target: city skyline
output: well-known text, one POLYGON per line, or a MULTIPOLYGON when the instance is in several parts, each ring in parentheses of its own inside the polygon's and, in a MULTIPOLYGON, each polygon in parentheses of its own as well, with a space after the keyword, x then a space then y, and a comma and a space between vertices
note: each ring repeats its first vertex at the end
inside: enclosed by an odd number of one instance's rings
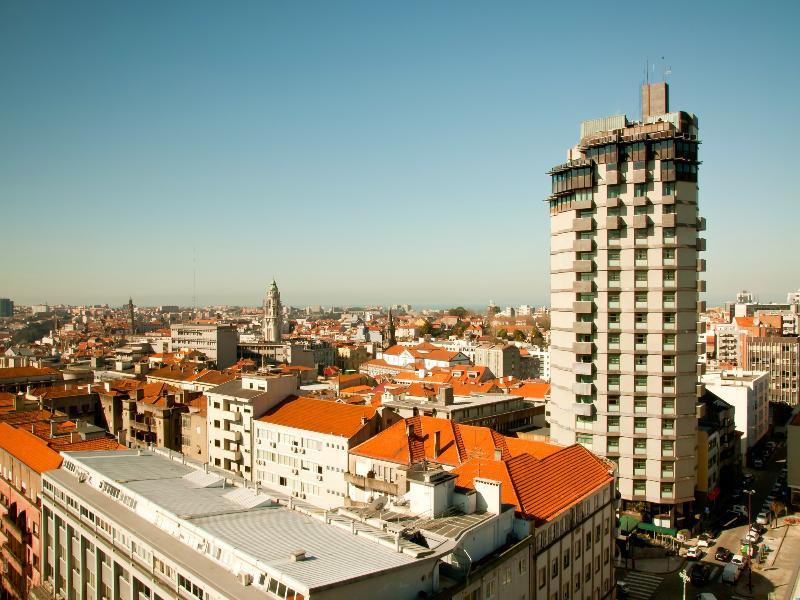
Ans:
POLYGON ((671 65, 672 106, 700 114, 703 134, 702 205, 708 221, 708 304, 719 304, 746 287, 764 299, 781 301, 800 281, 800 266, 762 257, 798 254, 800 242, 792 233, 793 219, 772 219, 755 252, 740 242, 753 231, 752 199, 767 199, 771 214, 792 214, 793 189, 781 182, 798 125, 792 118, 798 79, 793 78, 791 22, 799 7, 787 3, 776 21, 774 9, 741 4, 722 14, 710 7, 694 7, 679 36, 618 59, 611 73, 582 69, 585 46, 613 27, 624 9, 570 28, 581 44, 564 43, 557 28, 549 27, 557 9, 513 5, 487 15, 479 5, 379 7, 351 3, 308 11, 293 7, 246 5, 237 13, 208 5, 175 4, 153 13, 135 5, 4 5, 2 65, 7 92, 0 118, 4 131, 3 204, 8 222, 26 225, 6 231, 6 245, 16 248, 15 259, 0 266, 1 294, 19 303, 123 303, 131 295, 142 304, 192 304, 195 263, 197 304, 257 304, 273 274, 285 291, 287 304, 348 304, 408 302, 413 305, 486 304, 548 303, 547 170, 574 137, 567 134, 579 121, 624 112, 638 119, 638 91, 647 59, 655 81, 671 65), (340 285, 342 269, 365 273, 367 281, 340 285), (378 290, 370 284, 377 269, 387 273, 378 290), (747 171, 760 176, 744 179, 735 176, 747 171), (764 127, 765 116, 782 127, 764 127))

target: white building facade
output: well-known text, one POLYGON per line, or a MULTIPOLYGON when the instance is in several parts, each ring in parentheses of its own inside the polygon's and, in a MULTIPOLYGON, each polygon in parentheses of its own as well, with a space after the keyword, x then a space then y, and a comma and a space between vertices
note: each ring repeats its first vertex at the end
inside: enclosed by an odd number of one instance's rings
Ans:
POLYGON ((254 465, 253 442, 253 421, 297 391, 297 378, 292 375, 259 376, 254 375, 220 385, 206 392, 207 399, 208 455, 210 465, 234 472, 247 479, 252 479, 254 465))
POLYGON ((741 451, 743 456, 768 433, 769 425, 769 371, 745 371, 741 369, 709 372, 703 375, 701 380, 707 390, 733 406, 735 410, 735 428, 743 433, 741 440, 741 451))

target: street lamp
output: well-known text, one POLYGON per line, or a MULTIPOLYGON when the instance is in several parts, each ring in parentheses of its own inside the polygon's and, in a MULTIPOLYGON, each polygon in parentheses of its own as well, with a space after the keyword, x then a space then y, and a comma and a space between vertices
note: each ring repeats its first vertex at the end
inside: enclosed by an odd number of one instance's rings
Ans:
POLYGON ((690 577, 687 573, 685 569, 680 571, 679 575, 683 582, 683 600, 686 600, 686 584, 690 581, 690 577))

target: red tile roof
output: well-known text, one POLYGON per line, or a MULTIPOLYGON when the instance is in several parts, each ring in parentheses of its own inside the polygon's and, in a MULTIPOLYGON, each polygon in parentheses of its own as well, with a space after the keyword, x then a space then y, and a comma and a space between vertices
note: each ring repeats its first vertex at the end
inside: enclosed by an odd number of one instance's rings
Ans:
POLYGON ((613 480, 607 464, 579 444, 560 449, 546 457, 538 458, 526 453, 498 461, 475 458, 453 470, 458 477, 456 484, 461 487, 474 488, 474 478, 478 477, 502 481, 502 502, 514 504, 521 515, 540 521, 548 521, 613 480))
POLYGON ((519 395, 529 399, 539 399, 544 400, 546 395, 549 395, 550 391, 550 383, 526 382, 519 387, 511 389, 510 392, 515 395, 519 395))
POLYGON ((558 451, 561 447, 541 442, 505 437, 489 428, 458 424, 446 419, 424 416, 416 416, 399 421, 375 436, 354 448, 351 453, 380 460, 408 465, 424 460, 452 466, 459 465, 474 457, 489 459, 493 458, 496 450, 500 451, 502 457, 508 458, 525 452, 537 457, 545 457, 558 451), (439 456, 434 455, 434 432, 439 432, 440 443, 439 456), (410 435, 405 431, 408 425, 410 435))
POLYGON ((0 447, 19 460, 37 473, 41 473, 57 468, 61 465, 62 459, 58 452, 50 448, 47 443, 28 431, 15 428, 5 423, 0 422, 0 447))
POLYGON ((346 404, 305 397, 299 397, 285 401, 271 410, 258 421, 304 430, 350 438, 356 434, 363 426, 362 419, 372 419, 376 413, 376 409, 372 407, 346 404))
POLYGON ((57 370, 50 368, 40 368, 29 366, 24 367, 20 367, 0 368, 0 380, 49 376, 57 376, 56 379, 62 378, 62 375, 57 370))

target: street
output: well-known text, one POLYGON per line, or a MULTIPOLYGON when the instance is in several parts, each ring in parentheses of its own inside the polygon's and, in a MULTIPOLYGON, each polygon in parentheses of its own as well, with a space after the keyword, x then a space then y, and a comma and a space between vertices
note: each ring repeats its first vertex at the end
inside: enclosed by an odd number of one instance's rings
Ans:
MULTIPOLYGON (((702 592, 714 594, 718 599, 729 598, 774 598, 778 600, 787 597, 800 557, 800 526, 785 524, 782 517, 778 526, 765 532, 762 542, 770 548, 764 563, 744 570, 735 585, 721 582, 724 563, 716 560, 714 554, 718 548, 723 547, 735 553, 739 553, 742 538, 748 533, 749 524, 744 524, 721 531, 718 538, 711 547, 704 549, 704 553, 700 560, 685 560, 682 567, 678 569, 679 560, 674 558, 669 572, 665 572, 666 560, 654 559, 647 561, 637 560, 638 571, 618 567, 617 580, 623 579, 628 585, 630 590, 628 597, 634 600, 648 600, 652 598, 682 598, 684 591, 684 583, 679 573, 684 568, 688 573, 699 564, 711 565, 711 574, 707 584, 696 586, 690 582, 686 584, 686 598, 694 598, 702 592), (752 576, 752 593, 749 585, 752 576)), ((743 472, 752 474, 756 479, 751 487, 755 492, 751 499, 752 517, 754 521, 782 468, 786 465, 786 442, 779 442, 778 447, 764 469, 760 470, 745 468, 743 472)), ((742 499, 732 501, 728 499, 722 504, 721 513, 733 504, 747 504, 747 495, 742 499)), ((687 543, 692 546, 697 542, 694 538, 687 543)))

